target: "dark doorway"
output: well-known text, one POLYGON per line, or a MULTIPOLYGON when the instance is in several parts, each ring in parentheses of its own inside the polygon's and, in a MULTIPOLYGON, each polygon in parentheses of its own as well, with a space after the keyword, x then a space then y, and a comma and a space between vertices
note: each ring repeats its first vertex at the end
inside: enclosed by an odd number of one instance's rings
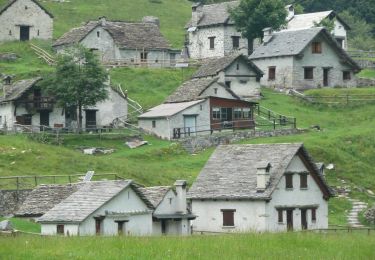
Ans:
POLYGON ((30 38, 30 26, 20 26, 20 40, 23 41, 28 41, 30 38))
POLYGON ((161 230, 162 234, 166 234, 166 220, 161 220, 161 230))
POLYGON ((323 71, 323 86, 328 86, 329 84, 329 68, 324 68, 323 71))
POLYGON ((301 209, 301 224, 302 230, 307 230, 308 226, 307 228, 307 210, 305 209, 301 209))
POLYGON ((86 129, 95 129, 96 127, 96 112, 98 111, 94 110, 86 110, 86 129))
POLYGON ((293 231, 293 209, 289 209, 285 212, 287 212, 287 230, 289 231, 293 231))
POLYGON ((49 112, 47 111, 41 111, 40 114, 40 122, 41 130, 43 130, 43 126, 47 126, 48 128, 49 124, 49 112))
POLYGON ((102 218, 95 218, 95 229, 96 235, 100 235, 101 234, 101 230, 102 218))

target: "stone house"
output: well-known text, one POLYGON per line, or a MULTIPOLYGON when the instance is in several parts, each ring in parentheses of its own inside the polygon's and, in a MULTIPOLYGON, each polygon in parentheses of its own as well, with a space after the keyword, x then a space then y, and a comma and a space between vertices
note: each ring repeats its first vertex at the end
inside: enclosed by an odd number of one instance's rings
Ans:
MULTIPOLYGON (((60 107, 56 104, 56 100, 52 97, 47 95, 41 88, 39 83, 43 80, 39 77, 30 79, 22 80, 12 83, 8 78, 3 85, 3 94, 0 98, 0 128, 9 129, 17 129, 16 125, 31 126, 42 126, 47 129, 58 128, 74 129, 77 125, 76 111, 72 109, 60 107)), ((83 111, 82 127, 87 129, 101 127, 111 127, 115 119, 122 118, 126 118, 128 109, 127 106, 127 96, 118 89, 108 85, 107 89, 108 93, 108 97, 105 101, 99 102, 94 106, 90 107, 85 107, 83 111)))
POLYGON ((328 228, 328 200, 333 194, 326 182, 324 177, 314 163, 302 144, 262 144, 258 145, 223 145, 218 147, 207 162, 189 191, 187 197, 190 202, 192 212, 198 217, 192 223, 193 231, 198 232, 280 232, 290 230, 321 229, 328 228))
POLYGON ((96 21, 90 21, 80 27, 72 29, 54 42, 53 47, 58 53, 60 53, 76 44, 80 44, 89 49, 97 53, 100 60, 105 63, 113 64, 117 63, 140 66, 163 67, 175 66, 177 60, 179 59, 180 51, 171 49, 171 45, 161 33, 159 26, 159 20, 156 18, 145 17, 142 22, 110 21, 103 17, 96 21))
POLYGON ((46 235, 86 236, 97 235, 111 236, 118 235, 135 235, 139 236, 168 234, 173 235, 187 235, 191 233, 190 228, 190 220, 196 218, 187 210, 186 197, 186 181, 175 181, 175 191, 170 187, 163 186, 153 187, 142 187, 130 180, 121 180, 119 181, 99 181, 82 183, 78 189, 60 203, 56 205, 41 217, 37 219, 41 226, 41 234, 46 235))
POLYGON ((264 41, 261 46, 256 49, 249 58, 265 73, 260 83, 265 86, 284 88, 306 89, 322 87, 332 87, 336 86, 345 87, 356 87, 356 81, 355 74, 360 71, 360 67, 341 47, 329 32, 325 28, 320 27, 296 30, 286 30, 278 32, 273 32, 269 29, 265 29, 264 41))
POLYGON ((205 60, 198 70, 191 78, 218 78, 218 83, 224 84, 242 99, 249 100, 256 100, 260 98, 260 80, 264 73, 251 61, 245 55, 239 54, 232 54, 224 57, 216 58, 210 58, 205 60))
POLYGON ((229 88, 224 84, 220 82, 218 78, 194 78, 184 83, 173 93, 166 99, 165 103, 150 109, 138 117, 138 126, 142 129, 159 137, 170 140, 188 136, 194 136, 200 134, 208 134, 214 131, 219 131, 229 129, 254 128, 254 115, 255 103, 242 100, 229 88))
POLYGON ((18 40, 25 41, 33 39, 40 39, 47 40, 52 39, 53 33, 53 15, 47 10, 36 0, 12 0, 0 10, 0 41, 9 41, 18 40))

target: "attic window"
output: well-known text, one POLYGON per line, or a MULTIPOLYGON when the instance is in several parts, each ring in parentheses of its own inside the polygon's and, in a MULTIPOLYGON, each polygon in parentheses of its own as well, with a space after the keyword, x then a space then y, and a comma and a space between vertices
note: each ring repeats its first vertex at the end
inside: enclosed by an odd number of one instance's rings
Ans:
POLYGON ((29 9, 28 8, 28 6, 25 6, 25 10, 29 9))
POLYGON ((311 218, 312 222, 316 222, 316 208, 312 208, 311 211, 311 218))
POLYGON ((240 38, 239 36, 232 36, 232 41, 233 49, 237 49, 239 48, 239 44, 240 38))
POLYGON ((300 188, 303 189, 307 189, 308 187, 307 178, 307 174, 300 174, 300 188))
POLYGON ((10 29, 9 31, 9 35, 12 35, 12 31, 10 29))
POLYGON ((286 174, 285 177, 286 189, 293 189, 293 175, 291 174, 286 174))
POLYGON ((236 69, 239 70, 240 66, 238 62, 236 65, 236 69))
POLYGON ((318 54, 322 53, 322 49, 321 42, 313 42, 312 45, 312 53, 317 54, 318 54))
POLYGON ((100 31, 97 31, 97 36, 99 39, 100 35, 100 31))
POLYGON ((214 88, 214 94, 217 94, 218 93, 218 89, 216 88, 214 88))
POLYGON ((209 47, 212 51, 215 47, 215 38, 217 37, 208 37, 209 41, 209 47))

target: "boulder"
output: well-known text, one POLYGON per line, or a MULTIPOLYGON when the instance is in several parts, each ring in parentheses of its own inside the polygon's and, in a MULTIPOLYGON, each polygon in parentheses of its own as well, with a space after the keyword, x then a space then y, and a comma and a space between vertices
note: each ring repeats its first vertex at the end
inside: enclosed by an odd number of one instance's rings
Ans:
POLYGON ((369 223, 375 224, 375 206, 373 206, 373 207, 367 210, 364 214, 364 215, 366 219, 369 223))
POLYGON ((0 54, 0 61, 14 61, 18 59, 19 57, 18 58, 17 54, 13 53, 2 53, 4 54, 0 54))
POLYGON ((5 221, 1 221, 0 224, 0 231, 13 231, 13 227, 11 222, 8 220, 3 220, 5 221))

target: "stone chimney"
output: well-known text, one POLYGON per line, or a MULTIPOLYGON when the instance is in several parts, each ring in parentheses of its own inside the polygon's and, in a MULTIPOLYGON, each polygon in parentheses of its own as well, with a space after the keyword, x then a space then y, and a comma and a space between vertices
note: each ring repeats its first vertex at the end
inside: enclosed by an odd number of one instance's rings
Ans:
POLYGON ((269 183, 270 179, 270 174, 271 164, 269 163, 264 163, 264 162, 258 165, 256 174, 257 178, 257 191, 259 192, 263 192, 267 187, 269 183))
POLYGON ((187 182, 184 180, 177 180, 174 184, 176 191, 177 195, 176 212, 181 214, 185 214, 187 213, 187 209, 186 192, 187 182))
POLYGON ((12 76, 8 75, 3 78, 3 96, 6 97, 6 96, 9 92, 11 88, 12 84, 12 76))
POLYGON ((291 4, 286 6, 285 7, 285 8, 287 12, 287 16, 286 20, 289 21, 293 18, 295 14, 295 10, 293 5, 291 4))
POLYGON ((197 26, 203 15, 203 7, 202 3, 199 2, 192 5, 192 25, 193 27, 197 26))
POLYGON ((272 39, 273 31, 271 27, 270 27, 263 29, 263 42, 266 43, 267 43, 272 39))
POLYGON ((105 26, 107 21, 106 17, 104 16, 100 17, 99 16, 99 20, 102 26, 105 26))
POLYGON ((157 25, 159 28, 160 26, 160 19, 158 17, 150 16, 145 16, 144 18, 143 16, 142 22, 145 23, 149 23, 157 25))

